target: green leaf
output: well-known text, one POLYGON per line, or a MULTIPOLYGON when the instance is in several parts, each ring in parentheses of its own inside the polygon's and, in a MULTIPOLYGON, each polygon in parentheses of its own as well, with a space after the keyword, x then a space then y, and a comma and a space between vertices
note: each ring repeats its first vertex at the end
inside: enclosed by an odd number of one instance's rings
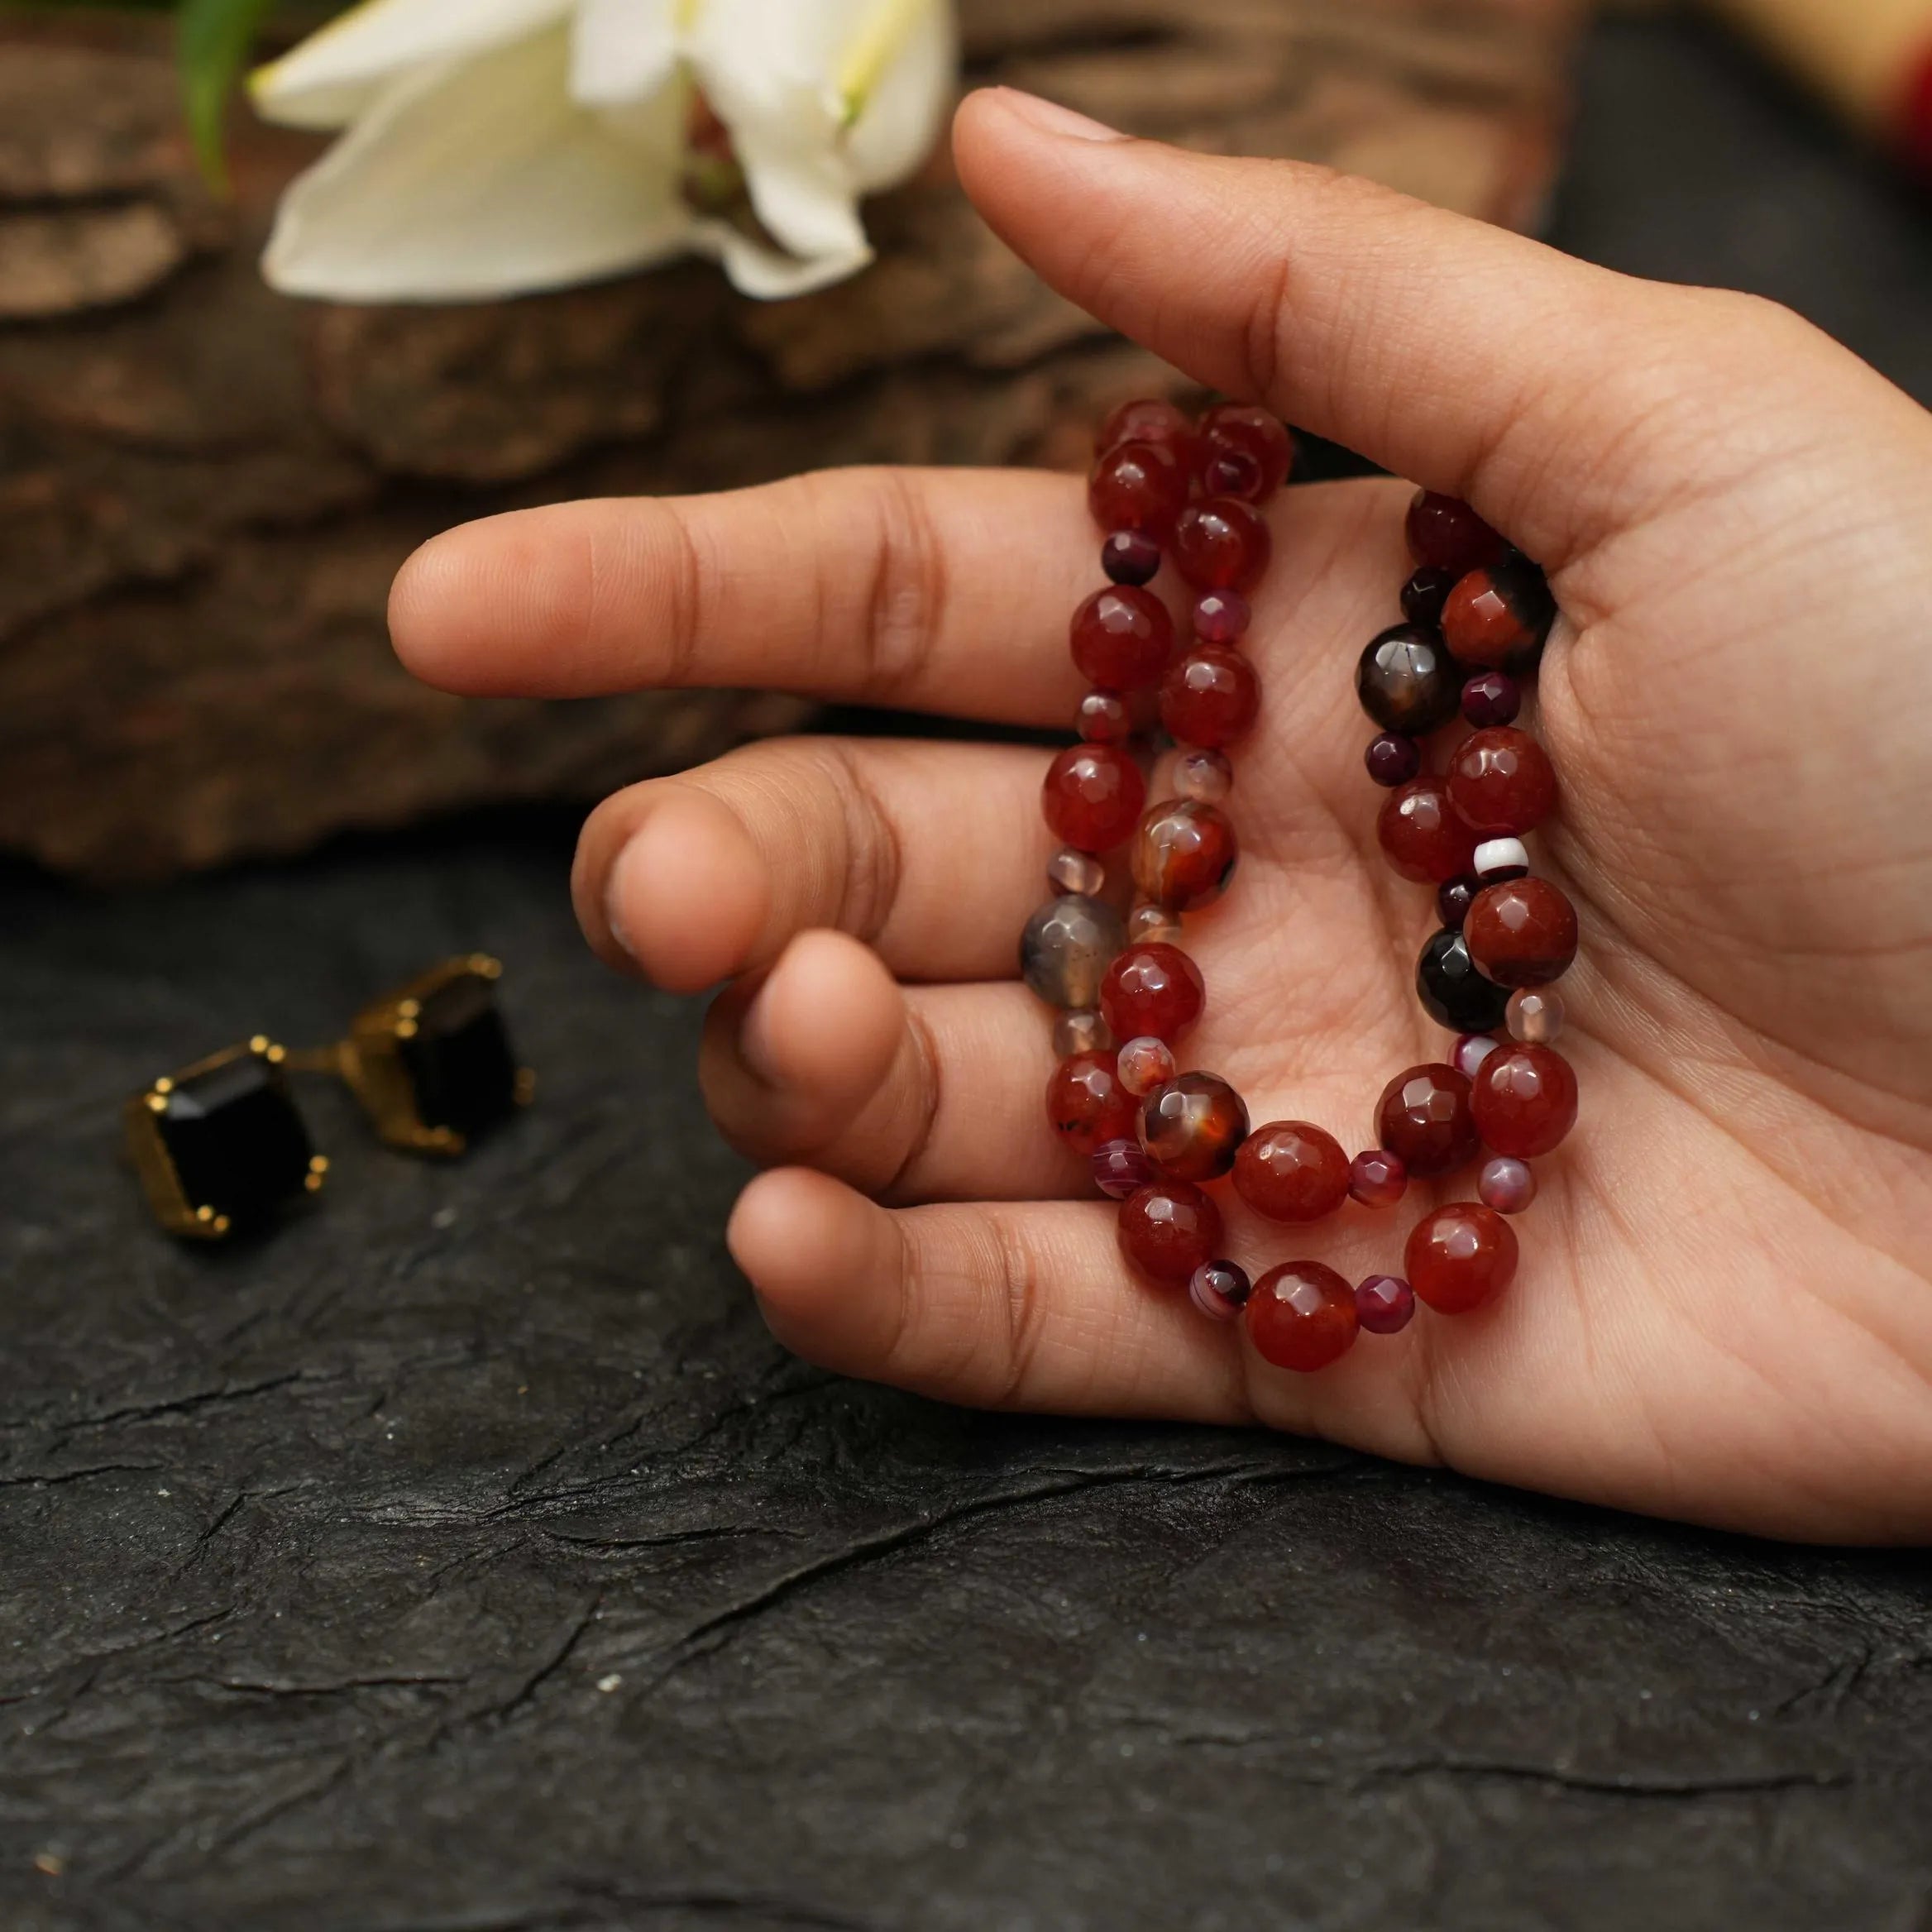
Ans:
POLYGON ((227 179, 222 146, 227 106, 237 79, 246 60, 261 22, 275 0, 183 0, 177 29, 177 50, 189 131, 205 177, 218 191, 227 192, 227 179))

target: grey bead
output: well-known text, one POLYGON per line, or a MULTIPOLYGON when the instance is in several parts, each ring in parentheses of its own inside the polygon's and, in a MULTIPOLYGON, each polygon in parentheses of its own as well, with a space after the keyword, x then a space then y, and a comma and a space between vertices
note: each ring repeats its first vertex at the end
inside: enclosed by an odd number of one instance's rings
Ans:
POLYGON ((1067 893, 1048 901, 1028 921, 1021 940, 1020 961, 1022 977, 1036 994, 1051 1005, 1064 1009, 1090 1008, 1098 1005, 1102 979, 1126 942, 1121 916, 1105 901, 1082 894, 1067 893))

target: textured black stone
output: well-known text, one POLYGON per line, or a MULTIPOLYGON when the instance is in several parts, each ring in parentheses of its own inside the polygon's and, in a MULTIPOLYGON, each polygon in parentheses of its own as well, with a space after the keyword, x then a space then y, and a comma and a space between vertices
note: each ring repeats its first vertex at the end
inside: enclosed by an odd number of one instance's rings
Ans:
POLYGON ((210 1207, 240 1227, 261 1223, 305 1186, 313 1149, 282 1075, 261 1056, 250 1051, 189 1078, 177 1079, 155 1123, 190 1208, 210 1207))
POLYGON ((517 1065, 491 980, 465 972, 422 1000, 412 1035, 399 1043, 401 1058, 424 1126, 450 1128, 470 1139, 501 1123, 514 1112, 517 1065))
MULTIPOLYGON (((587 959, 566 909, 567 844, 496 829, 124 900, 90 900, 15 874, 0 893, 0 1925, 8 1932, 1925 1932, 1932 1915, 1932 1563, 1921 1555, 1787 1550, 1604 1514, 1259 1433, 970 1415, 803 1368, 769 1341, 721 1246, 739 1165, 696 1124, 696 1007, 619 983, 587 959), (382 1152, 343 1096, 304 1089, 332 1181, 313 1212, 240 1250, 184 1251, 155 1235, 114 1154, 121 1096, 249 1028, 324 1040, 372 993, 452 953, 481 946, 507 960, 502 1000, 541 1085, 538 1103, 461 1162, 425 1165, 382 1152)), ((1614 229, 1622 265, 1816 289, 1834 323, 1932 395, 1932 237, 1896 192, 1700 32, 1650 23, 1600 34, 1561 232, 1575 246, 1614 229), (1708 160, 1710 187, 1652 158, 1708 160)))

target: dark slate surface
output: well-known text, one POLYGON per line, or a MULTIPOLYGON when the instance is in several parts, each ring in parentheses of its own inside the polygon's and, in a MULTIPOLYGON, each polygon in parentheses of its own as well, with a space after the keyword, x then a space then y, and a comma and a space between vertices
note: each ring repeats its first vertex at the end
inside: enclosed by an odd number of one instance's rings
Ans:
MULTIPOLYGON (((579 949, 563 901, 567 827, 490 825, 141 897, 91 901, 17 873, 0 885, 0 1925, 19 1930, 573 1932, 576 1928, 1823 1928, 1921 1932, 1932 1923, 1932 1567, 1922 1557, 1786 1551, 1571 1509, 1265 1436, 981 1418, 828 1378, 784 1358, 764 1336, 719 1238, 739 1169, 704 1131, 691 1074, 696 1011, 610 979, 579 949), (537 1109, 461 1167, 421 1167, 380 1155, 326 1089, 311 1114, 337 1165, 323 1202, 265 1245, 211 1257, 151 1236, 115 1160, 115 1103, 149 1075, 256 1027, 319 1040, 367 995, 446 952, 482 944, 507 958, 511 1013, 544 1086, 537 1109)), ((1595 41, 1561 238, 1625 267, 1750 284, 1797 300, 1901 377, 1932 395, 1932 236, 1923 210, 1718 42, 1656 24, 1606 29, 1595 41)))

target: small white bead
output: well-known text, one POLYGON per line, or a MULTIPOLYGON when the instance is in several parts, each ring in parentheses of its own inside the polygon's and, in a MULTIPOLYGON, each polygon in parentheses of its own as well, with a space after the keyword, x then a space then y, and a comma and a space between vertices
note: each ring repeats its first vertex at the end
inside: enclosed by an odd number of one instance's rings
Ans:
POLYGON ((1529 862, 1527 849, 1521 840, 1514 838, 1490 839, 1479 844, 1475 852, 1474 866, 1477 876, 1482 877, 1511 870, 1528 871, 1529 862))

